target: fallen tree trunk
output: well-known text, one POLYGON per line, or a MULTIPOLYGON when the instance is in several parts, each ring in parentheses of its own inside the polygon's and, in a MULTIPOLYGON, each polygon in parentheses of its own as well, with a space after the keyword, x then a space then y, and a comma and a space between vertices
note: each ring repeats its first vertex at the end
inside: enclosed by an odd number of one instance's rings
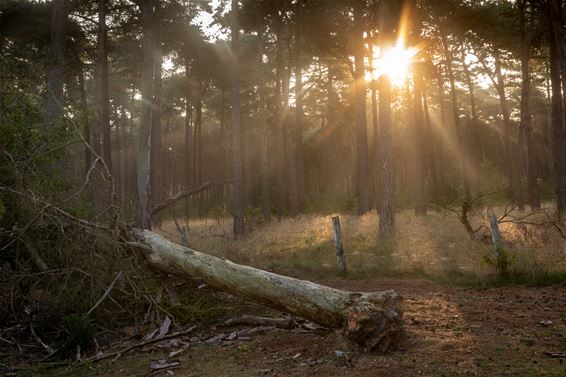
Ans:
POLYGON ((402 331, 402 312, 398 306, 401 297, 393 291, 365 293, 344 291, 306 281, 280 275, 247 266, 240 265, 227 260, 206 254, 175 244, 150 231, 137 229, 133 229, 132 234, 136 240, 149 247, 144 247, 148 262, 154 267, 169 272, 173 271, 187 275, 200 277, 208 284, 227 293, 235 294, 270 307, 305 318, 329 328, 342 329, 345 337, 359 346, 366 352, 384 352, 392 346, 402 331))

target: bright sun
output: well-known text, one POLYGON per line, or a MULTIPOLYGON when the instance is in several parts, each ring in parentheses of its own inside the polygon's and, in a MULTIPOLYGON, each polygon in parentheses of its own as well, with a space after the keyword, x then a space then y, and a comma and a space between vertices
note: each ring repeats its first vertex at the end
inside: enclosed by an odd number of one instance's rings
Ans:
POLYGON ((383 51, 383 53, 378 49, 374 51, 374 62, 373 77, 377 79, 379 77, 384 74, 389 76, 393 85, 403 85, 404 81, 409 73, 414 57, 418 50, 414 48, 406 48, 401 44, 399 43, 393 47, 388 48, 383 51))

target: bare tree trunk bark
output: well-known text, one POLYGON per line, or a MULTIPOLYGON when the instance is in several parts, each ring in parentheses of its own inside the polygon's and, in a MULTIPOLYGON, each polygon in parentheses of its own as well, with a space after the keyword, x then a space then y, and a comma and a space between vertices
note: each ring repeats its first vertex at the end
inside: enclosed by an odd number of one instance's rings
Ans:
POLYGON ((470 204, 471 204, 471 194, 468 170, 466 163, 468 157, 465 153, 467 150, 464 143, 461 124, 459 114, 458 102, 454 74, 452 68, 452 55, 449 48, 446 36, 443 34, 441 35, 445 58, 445 64, 450 84, 450 90, 454 125, 456 136, 460 151, 463 156, 461 160, 459 168, 463 183, 464 195, 464 200, 470 204))
POLYGON ((275 96, 276 104, 276 120, 277 118, 276 132, 278 141, 275 145, 276 164, 275 164, 277 187, 277 205, 278 209, 277 213, 279 218, 286 213, 286 204, 287 188, 286 179, 287 171, 285 153, 285 131, 284 126, 285 122, 284 113, 282 89, 285 78, 284 71, 283 40, 282 25, 282 21, 276 20, 276 27, 276 92, 275 96))
POLYGON ((520 210, 524 210, 524 200, 522 182, 517 179, 517 173, 514 161, 516 161, 512 137, 512 126, 509 114, 507 99, 505 92, 505 86, 501 66, 501 61, 499 54, 495 53, 495 72, 497 79, 497 84, 496 89, 500 99, 501 110, 504 122, 504 135, 507 175, 508 177, 510 190, 513 196, 513 201, 517 203, 520 210))
POLYGON ((263 31, 261 25, 258 28, 259 58, 259 64, 261 68, 261 78, 259 84, 259 114, 261 130, 260 140, 261 168, 261 181, 262 203, 262 211, 264 219, 268 221, 271 219, 271 211, 269 187, 269 164, 268 141, 268 134, 269 128, 267 122, 267 112, 265 86, 264 82, 267 77, 265 67, 263 61, 264 47, 263 31))
POLYGON ((231 40, 233 57, 233 68, 231 78, 232 121, 232 153, 233 175, 234 183, 232 187, 233 201, 232 199, 233 222, 233 230, 235 238, 239 239, 243 238, 245 233, 244 222, 243 194, 242 191, 242 167, 241 150, 240 95, 239 43, 240 31, 239 17, 239 7, 238 0, 232 0, 231 40))
POLYGON ((413 113, 415 158, 415 178, 416 184, 414 188, 414 198, 415 214, 420 215, 426 215, 426 161, 427 161, 424 142, 423 107, 423 88, 424 84, 422 74, 417 67, 414 74, 414 90, 413 113))
MULTIPOLYGON (((184 52, 185 74, 185 117, 184 140, 184 188, 187 189, 193 186, 194 182, 192 180, 192 161, 191 157, 192 151, 192 138, 193 130, 192 132, 193 124, 192 118, 191 89, 191 82, 190 59, 187 51, 184 52)), ((185 201, 185 216, 188 220, 189 214, 189 197, 185 201)))
POLYGON ((68 10, 68 0, 53 0, 51 19, 51 37, 49 50, 52 60, 47 79, 47 91, 45 99, 44 108, 43 120, 46 125, 56 120, 62 116, 63 110, 63 71, 65 64, 65 47, 67 36, 68 10))
POLYGON ((141 109, 141 122, 139 134, 137 177, 138 205, 138 225, 144 229, 150 229, 150 166, 151 144, 151 112, 152 92, 155 56, 154 55, 155 42, 154 29, 154 14, 155 0, 143 0, 141 5, 143 32, 142 40, 143 56, 142 86, 141 89, 142 98, 141 109))
POLYGON ((373 43, 370 41, 368 49, 368 60, 371 80, 370 84, 371 94, 371 109, 372 117, 373 139, 373 154, 371 158, 373 161, 370 177, 372 177, 374 190, 373 192, 374 198, 373 202, 378 211, 379 186, 378 178, 379 174, 378 172, 379 162, 379 127, 378 114, 377 91, 377 79, 375 76, 375 69, 373 51, 373 43))
POLYGON ((358 214, 364 214, 371 210, 371 203, 369 185, 369 156, 367 138, 366 97, 364 54, 364 46, 363 35, 364 31, 363 14, 363 6, 361 2, 355 2, 354 7, 354 16, 355 30, 353 48, 354 48, 355 64, 354 77, 355 99, 354 104, 355 108, 357 151, 357 168, 356 172, 358 204, 358 214))
MULTIPOLYGON (((566 144, 566 124, 565 124, 562 92, 561 73, 561 64, 566 58, 562 40, 562 20, 560 2, 556 0, 547 0, 550 31, 549 35, 550 55, 550 68, 552 91, 552 145, 554 165, 555 185, 555 190, 557 202, 557 211, 559 216, 562 217, 566 214, 566 154, 564 149, 566 144)), ((566 70, 562 74, 566 77, 566 70)))
MULTIPOLYGON (((161 128, 161 102, 162 80, 162 53, 161 30, 160 24, 161 18, 160 4, 158 0, 155 3, 154 26, 155 40, 154 57, 155 55, 153 78, 153 97, 151 113, 151 155, 150 162, 151 200, 151 205, 161 202, 163 195, 163 187, 164 183, 163 176, 163 165, 162 158, 163 154, 161 128)), ((161 217, 159 213, 151 218, 152 224, 159 227, 161 224, 161 217)))
POLYGON ((112 171, 112 160, 111 156, 112 146, 111 142, 110 113, 109 93, 108 82, 108 61, 107 38, 106 11, 106 0, 99 0, 99 9, 97 41, 96 81, 96 91, 99 129, 102 131, 102 156, 110 171, 112 171))
POLYGON ((304 160, 303 133, 304 109, 303 98, 304 100, 303 85, 303 73, 302 50, 302 32, 301 23, 297 21, 295 32, 295 101, 296 105, 295 122, 295 155, 296 175, 298 198, 298 203, 299 211, 303 210, 304 206, 306 191, 304 160))
POLYGON ((521 113, 520 134, 519 145, 521 153, 520 166, 520 180, 522 180, 526 172, 528 194, 530 205, 532 210, 536 210, 541 208, 536 171, 536 161, 534 153, 534 142, 532 132, 532 126, 530 106, 531 79, 529 71, 529 63, 531 51, 532 36, 527 27, 526 16, 526 0, 519 0, 518 3, 520 32, 521 36, 521 68, 522 76, 521 99, 521 113))
POLYGON ((446 198, 446 182, 445 175, 446 177, 445 150, 442 138, 442 132, 445 132, 447 126, 446 123, 445 94, 445 88, 444 77, 440 67, 436 67, 437 71, 438 95, 438 100, 440 108, 440 129, 434 131, 434 139, 437 147, 436 154, 437 157, 436 164, 438 176, 438 189, 436 201, 439 203, 443 202, 446 198))
POLYGON ((485 154, 482 136, 478 129, 479 123, 477 114, 477 110, 475 96, 475 92, 474 83, 468 66, 465 60, 466 56, 466 52, 463 43, 461 46, 461 60, 465 78, 468 89, 469 99, 471 112, 471 116, 472 120, 470 134, 473 135, 475 143, 477 147, 479 160, 480 164, 483 161, 485 154))
MULTIPOLYGON (((88 107, 85 87, 84 80, 84 69, 82 66, 77 76, 81 100, 81 104, 83 128, 83 135, 87 144, 91 145, 91 132, 89 119, 88 112, 88 107)), ((85 168, 84 172, 85 174, 85 178, 89 170, 92 162, 92 156, 90 148, 86 145, 84 149, 85 168)))
POLYGON ((366 293, 348 292, 280 275, 246 266, 236 264, 230 261, 202 253, 170 242, 156 234, 146 230, 133 229, 133 236, 143 244, 149 264, 157 269, 200 277, 208 284, 218 289, 231 293, 291 314, 297 315, 330 328, 342 329, 344 336, 367 352, 384 352, 394 346, 402 330, 402 312, 398 306, 400 298, 394 291, 389 291, 366 293))
MULTIPOLYGON (((395 222, 394 183, 393 148, 391 116, 391 83, 388 75, 381 75, 379 81, 379 124, 380 128, 379 137, 379 160, 380 164, 379 179, 379 212, 380 216, 379 227, 380 234, 385 234, 390 233, 393 229, 395 222)), ((388 4, 383 2, 381 8, 381 16, 380 23, 383 30, 380 37, 380 47, 383 48, 391 41, 391 27, 390 25, 388 4)))

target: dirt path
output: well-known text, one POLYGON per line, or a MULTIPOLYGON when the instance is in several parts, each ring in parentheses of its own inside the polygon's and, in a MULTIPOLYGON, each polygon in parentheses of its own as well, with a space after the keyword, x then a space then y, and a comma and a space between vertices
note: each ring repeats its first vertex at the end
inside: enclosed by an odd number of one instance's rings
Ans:
MULTIPOLYGON (((387 279, 359 280, 331 279, 322 282, 340 288, 363 291, 394 289, 403 295, 407 336, 402 349, 384 356, 358 354, 349 349, 335 333, 318 334, 311 332, 298 333, 282 330, 254 334, 249 340, 189 348, 178 357, 182 367, 173 371, 178 376, 451 376, 566 376, 566 361, 557 355, 566 353, 566 287, 533 288, 517 287, 477 290, 468 290, 444 287, 424 280, 387 279), (351 366, 338 367, 334 350, 347 351, 351 358, 351 366)), ((104 368, 103 375, 121 376, 128 375, 148 375, 149 361, 159 359, 159 354, 131 355, 138 369, 126 369, 104 368)))

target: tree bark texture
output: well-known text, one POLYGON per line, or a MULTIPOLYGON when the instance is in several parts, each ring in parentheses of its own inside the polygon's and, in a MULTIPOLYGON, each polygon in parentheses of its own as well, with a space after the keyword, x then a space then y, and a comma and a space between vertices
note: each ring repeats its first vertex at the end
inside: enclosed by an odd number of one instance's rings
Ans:
POLYGON ((243 238, 245 230, 244 225, 244 201, 242 189, 242 165, 241 142, 240 98, 240 88, 239 49, 239 37, 240 29, 238 17, 239 7, 238 0, 232 0, 231 42, 234 62, 233 63, 231 79, 232 122, 232 158, 233 176, 234 182, 232 188, 233 231, 236 239, 243 238))
POLYGON ((354 16, 355 30, 353 47, 354 46, 355 65, 354 74, 355 99, 354 103, 355 109, 357 149, 357 170, 356 170, 358 205, 358 214, 363 214, 371 210, 371 206, 369 176, 369 155, 367 138, 366 99, 365 74, 364 55, 364 44, 363 35, 364 31, 363 14, 363 6, 361 2, 354 3, 354 16))
MULTIPOLYGON (((160 24, 161 20, 159 1, 156 1, 156 6, 154 18, 155 28, 155 47, 154 51, 155 59, 154 63, 153 92, 153 96, 151 114, 151 156, 150 160, 151 204, 154 205, 162 201, 164 184, 163 173, 164 167, 162 159, 163 153, 161 127, 161 102, 162 80, 162 53, 160 24)), ((159 213, 151 217, 153 224, 158 226, 162 223, 159 213)))
POLYGON ((52 4, 50 50, 51 63, 47 79, 47 90, 44 107, 44 123, 47 124, 61 117, 63 112, 63 74, 65 63, 65 47, 67 34, 68 14, 69 5, 67 0, 54 0, 52 4))
MULTIPOLYGON (((552 109, 552 144, 555 180, 555 190, 557 202, 557 211, 560 217, 566 213, 566 154, 565 150, 566 142, 566 126, 564 121, 561 75, 561 63, 565 58, 561 29, 562 25, 560 2, 556 0, 547 0, 550 31, 549 33, 550 57, 550 70, 552 93, 551 105, 552 109)), ((566 72, 562 72, 565 77, 566 72)))
POLYGON ((235 263, 175 244, 150 231, 133 229, 133 236, 141 243, 147 246, 144 250, 149 264, 158 269, 202 278, 209 285, 218 289, 291 314, 297 315, 330 328, 342 329, 344 336, 368 352, 385 352, 393 346, 402 330, 402 312, 399 307, 400 296, 393 291, 388 291, 365 293, 343 291, 306 281, 280 275, 235 263))
POLYGON ((521 68, 522 76, 521 99, 521 114, 520 133, 521 137, 519 143, 521 154, 521 181, 526 172, 528 198, 532 210, 536 210, 541 208, 538 183, 537 180, 535 150, 533 135, 530 105, 531 83, 531 79, 529 71, 529 63, 531 50, 532 36, 527 26, 526 17, 526 4, 527 0, 519 0, 517 4, 519 9, 519 20, 521 40, 521 68))
MULTIPOLYGON (((379 224, 379 232, 383 235, 392 231, 395 223, 394 187, 393 144, 392 135, 391 102, 391 83, 390 78, 385 75, 381 75, 379 79, 379 154, 379 205, 378 205, 380 217, 379 224)), ((385 48, 390 41, 391 27, 387 24, 391 21, 387 19, 389 14, 388 9, 388 4, 383 2, 381 8, 381 18, 380 22, 384 31, 380 38, 380 49, 385 48)))
POLYGON ((145 229, 150 229, 150 177, 151 131, 151 112, 152 92, 155 56, 154 55, 155 42, 154 27, 154 0, 144 0, 141 6, 142 10, 142 16, 143 34, 142 38, 143 58, 142 83, 141 92, 142 96, 141 113, 141 121, 139 133, 137 177, 138 205, 138 222, 139 226, 145 229))

